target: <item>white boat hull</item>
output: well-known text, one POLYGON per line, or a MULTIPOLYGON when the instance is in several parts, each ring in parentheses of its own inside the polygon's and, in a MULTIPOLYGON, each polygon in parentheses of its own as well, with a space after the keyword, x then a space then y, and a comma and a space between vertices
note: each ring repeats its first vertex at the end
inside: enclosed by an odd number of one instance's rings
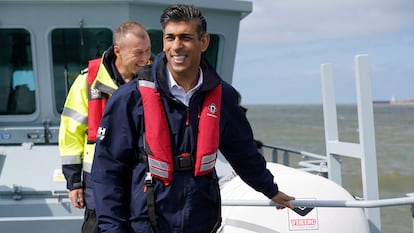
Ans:
MULTIPOLYGON (((258 207, 248 206, 222 206, 223 223, 219 232, 228 233, 250 233, 255 232, 266 233, 289 232, 301 233, 301 232, 338 233, 345 233, 356 232, 360 233, 369 232, 368 222, 362 209, 358 208, 338 208, 324 207, 314 208, 303 217, 292 210, 288 209, 278 210, 273 206, 262 206, 258 207)), ((333 182, 323 177, 278 164, 272 163, 268 163, 268 167, 275 176, 275 181, 278 183, 280 190, 299 199, 314 200, 356 200, 345 189, 333 182)), ((252 189, 237 176, 221 186, 221 193, 223 201, 230 200, 268 200, 264 195, 252 189)))

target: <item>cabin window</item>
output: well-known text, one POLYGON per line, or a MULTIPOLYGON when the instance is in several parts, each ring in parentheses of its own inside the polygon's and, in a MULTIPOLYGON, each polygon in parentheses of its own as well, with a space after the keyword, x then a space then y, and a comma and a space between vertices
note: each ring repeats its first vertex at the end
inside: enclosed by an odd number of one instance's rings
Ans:
MULTIPOLYGON (((216 70, 219 45, 219 36, 212 34, 210 34, 210 41, 209 46, 206 52, 205 51, 205 55, 207 59, 214 69, 216 70)), ((151 50, 152 58, 154 58, 157 54, 163 50, 162 34, 162 30, 149 30, 148 32, 150 36, 152 45, 151 50)))
POLYGON ((2 49, 0 49, 0 115, 33 114, 36 108, 35 95, 36 86, 34 80, 32 57, 31 39, 28 31, 24 29, 0 29, 0 44, 2 45, 2 49))
POLYGON ((54 87, 55 89, 56 107, 58 112, 62 112, 67 93, 76 77, 80 74, 81 70, 87 68, 88 60, 101 57, 104 51, 106 51, 112 44, 112 30, 105 28, 77 28, 69 29, 56 29, 51 32, 52 46, 53 70, 54 87))

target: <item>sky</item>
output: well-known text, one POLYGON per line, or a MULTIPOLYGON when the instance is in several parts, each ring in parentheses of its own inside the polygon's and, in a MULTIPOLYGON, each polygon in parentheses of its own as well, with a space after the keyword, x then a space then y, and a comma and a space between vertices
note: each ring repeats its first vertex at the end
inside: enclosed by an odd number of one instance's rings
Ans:
POLYGON ((372 100, 409 99, 414 99, 414 0, 253 0, 253 11, 241 21, 232 85, 241 92, 243 104, 322 104, 321 76, 320 65, 328 63, 332 64, 335 83, 335 95, 338 103, 356 103, 356 89, 354 61, 356 55, 365 54, 369 56, 372 87, 372 100))

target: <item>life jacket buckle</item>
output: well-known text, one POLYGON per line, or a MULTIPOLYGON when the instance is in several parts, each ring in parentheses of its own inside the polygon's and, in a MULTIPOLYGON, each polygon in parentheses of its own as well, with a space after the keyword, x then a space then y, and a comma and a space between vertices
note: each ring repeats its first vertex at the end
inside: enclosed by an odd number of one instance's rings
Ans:
POLYGON ((177 171, 193 171, 194 169, 194 156, 188 153, 183 153, 174 157, 174 170, 177 171))
POLYGON ((150 172, 146 172, 146 175, 144 183, 146 186, 151 185, 152 185, 152 176, 150 172))

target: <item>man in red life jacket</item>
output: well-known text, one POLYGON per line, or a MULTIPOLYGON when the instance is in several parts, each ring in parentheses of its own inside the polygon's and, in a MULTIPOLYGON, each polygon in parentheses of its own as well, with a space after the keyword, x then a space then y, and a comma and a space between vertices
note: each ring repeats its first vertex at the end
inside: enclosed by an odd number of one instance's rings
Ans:
POLYGON ((68 94, 61 117, 59 137, 59 146, 62 164, 62 171, 66 179, 69 192, 69 197, 74 207, 79 208, 85 208, 85 216, 84 223, 82 227, 82 233, 95 233, 99 232, 97 225, 95 210, 95 204, 92 192, 90 177, 90 173, 94 157, 95 143, 98 126, 102 117, 107 99, 109 98, 118 87, 132 80, 136 72, 148 63, 150 56, 151 45, 149 36, 144 26, 136 22, 128 21, 123 23, 115 30, 113 45, 103 54, 102 58, 89 61, 88 69, 84 70, 76 79, 71 88, 68 94))
POLYGON ((163 51, 154 60, 153 64, 138 71, 136 81, 126 84, 112 96, 108 103, 97 137, 96 158, 92 168, 92 179, 99 225, 103 232, 112 233, 148 232, 163 233, 194 233, 215 232, 221 223, 220 207, 220 193, 217 176, 214 167, 217 151, 220 150, 241 178, 252 187, 280 205, 278 208, 293 208, 289 201, 295 199, 279 190, 270 171, 266 169, 266 162, 257 149, 249 123, 239 105, 237 91, 230 85, 222 80, 202 55, 209 45, 209 36, 206 32, 206 21, 199 9, 189 5, 178 4, 167 7, 162 14, 160 20, 163 30, 163 51))

